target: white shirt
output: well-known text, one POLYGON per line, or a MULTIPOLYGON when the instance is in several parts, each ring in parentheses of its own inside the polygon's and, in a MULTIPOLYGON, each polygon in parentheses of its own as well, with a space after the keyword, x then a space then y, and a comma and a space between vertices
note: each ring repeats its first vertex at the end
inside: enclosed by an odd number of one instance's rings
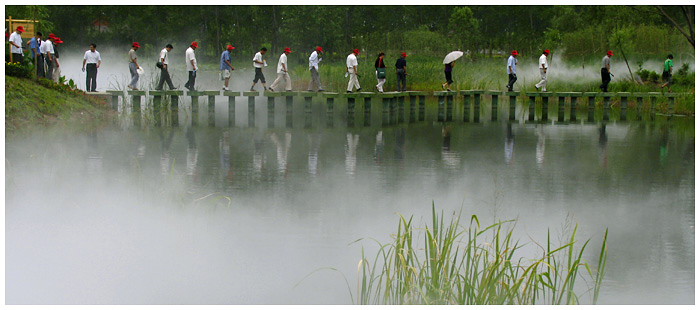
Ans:
POLYGON ((544 65, 545 70, 547 67, 548 69, 547 56, 544 54, 542 54, 539 59, 539 69, 542 69, 542 65, 544 65))
POLYGON ((263 60, 261 52, 257 52, 254 57, 253 59, 254 63, 254 67, 257 68, 262 68, 263 66, 263 64, 255 62, 256 61, 263 62, 263 60))
POLYGON ((282 70, 285 70, 282 65, 284 64, 287 72, 288 70, 287 59, 287 55, 284 53, 282 53, 279 59, 279 61, 277 67, 277 73, 281 73, 285 72, 282 70))
POLYGON ((10 36, 8 41, 15 43, 15 44, 20 47, 15 47, 14 45, 10 44, 11 48, 11 53, 19 54, 22 53, 22 41, 20 33, 19 35, 15 30, 10 36))
POLYGON ((195 71, 199 68, 197 68, 197 64, 194 52, 194 48, 190 47, 186 50, 186 63, 187 71, 195 71), (194 68, 191 62, 191 60, 194 60, 194 68))
POLYGON ((163 58, 163 64, 166 65, 168 64, 168 53, 167 48, 164 48, 160 53, 159 62, 161 58, 162 60, 163 58))
POLYGON ((40 48, 43 49, 42 54, 51 53, 49 54, 54 54, 54 50, 53 43, 49 40, 47 40, 43 42, 40 48))
POLYGON ((97 51, 94 52, 94 53, 89 50, 85 52, 84 59, 85 59, 87 64, 97 64, 99 60, 100 62, 101 60, 100 53, 97 51))
POLYGON ((347 56, 346 65, 349 68, 351 68, 358 65, 357 59, 353 52, 347 56))
POLYGON ((318 70, 319 60, 317 51, 313 51, 315 52, 312 52, 309 58, 309 69, 314 68, 317 70, 318 70))

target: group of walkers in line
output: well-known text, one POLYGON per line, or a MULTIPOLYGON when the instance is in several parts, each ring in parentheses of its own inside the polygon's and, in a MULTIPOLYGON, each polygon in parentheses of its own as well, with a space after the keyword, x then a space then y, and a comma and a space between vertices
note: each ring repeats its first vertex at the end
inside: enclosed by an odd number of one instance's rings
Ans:
MULTIPOLYGON (((31 50, 31 58, 36 57, 36 72, 38 77, 44 77, 58 82, 60 75, 59 53, 57 48, 63 41, 51 33, 44 42, 41 31, 27 43, 31 50)), ((264 91, 292 91, 292 86, 287 57, 293 51, 288 47, 284 48, 277 64, 277 76, 268 89, 262 68, 268 65, 263 58, 268 49, 263 47, 252 57, 255 74, 250 90, 254 92, 256 83, 261 82, 264 91)), ((96 49, 96 44, 92 43, 84 55, 82 71, 86 72, 86 91, 95 93, 97 71, 101 63, 100 53, 96 49)), ((162 90, 166 82, 171 90, 175 88, 170 77, 168 55, 174 49, 170 43, 161 50, 156 66, 160 71, 160 78, 155 90, 162 90)), ((346 77, 349 77, 347 88, 348 93, 362 90, 359 82, 358 61, 359 50, 355 49, 346 57, 346 77)), ((311 79, 307 91, 324 91, 320 81, 319 68, 323 48, 317 45, 308 58, 311 79)), ((199 47, 196 41, 191 43, 185 52, 186 69, 188 73, 188 79, 184 86, 190 91, 194 91, 198 68, 195 51, 199 47)), ((128 54, 128 62, 131 80, 127 87, 136 91, 141 70, 138 62, 137 52, 140 47, 139 42, 133 42, 128 54)), ((231 62, 231 53, 236 48, 229 44, 221 54, 219 68, 224 90, 229 90, 229 81, 234 68, 231 62)), ((403 51, 395 63, 395 73, 397 77, 397 92, 406 91, 407 64, 406 60, 407 54, 403 51)), ((379 52, 374 64, 377 82, 375 90, 383 93, 387 75, 385 61, 385 53, 379 52)), ((21 25, 9 37, 13 61, 23 63, 21 33, 25 31, 21 25)), ((537 90, 545 92, 547 83, 549 49, 545 49, 539 59, 538 67, 540 74, 540 81, 534 85, 537 90)), ((512 91, 517 78, 518 52, 514 49, 507 61, 508 82, 506 86, 507 91, 512 91)), ((602 59, 601 72, 602 84, 598 87, 606 93, 611 79, 610 62, 613 52, 609 50, 602 59)), ((664 83, 661 88, 667 87, 671 92, 673 57, 670 53, 665 61, 662 77, 664 83)), ((444 71, 446 82, 442 84, 442 89, 450 91, 450 86, 453 82, 452 73, 456 60, 445 64, 444 71)))

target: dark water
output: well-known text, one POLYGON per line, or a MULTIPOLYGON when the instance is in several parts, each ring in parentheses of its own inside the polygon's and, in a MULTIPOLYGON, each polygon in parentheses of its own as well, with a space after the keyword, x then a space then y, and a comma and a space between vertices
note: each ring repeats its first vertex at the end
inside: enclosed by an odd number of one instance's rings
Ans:
MULTIPOLYGON (((604 230, 609 227, 609 252, 606 276, 599 300, 601 304, 690 304, 694 302, 694 124, 664 121, 598 124, 478 124, 423 122, 408 124, 348 128, 339 120, 332 129, 324 126, 323 110, 320 115, 312 128, 304 128, 303 116, 296 115, 294 128, 196 127, 135 128, 125 124, 80 131, 38 130, 30 135, 9 137, 6 143, 6 302, 17 304, 351 304, 357 281, 356 269, 363 249, 372 257, 378 246, 370 238, 389 243, 400 215, 413 215, 422 226, 430 217, 433 202, 438 210, 478 215, 483 222, 517 219, 516 233, 523 242, 546 242, 547 228, 557 237, 578 226, 578 240, 592 239, 585 259, 595 265, 604 230)), ((267 124, 266 114, 259 113, 258 124, 267 124)))

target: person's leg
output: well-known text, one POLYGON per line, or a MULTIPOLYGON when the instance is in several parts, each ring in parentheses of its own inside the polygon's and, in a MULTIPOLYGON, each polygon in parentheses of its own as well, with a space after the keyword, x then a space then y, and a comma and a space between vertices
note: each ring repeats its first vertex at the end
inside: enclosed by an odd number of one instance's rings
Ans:
POLYGON ((55 83, 59 83, 59 79, 61 75, 61 71, 59 66, 54 66, 53 80, 55 83))
POLYGON ((175 89, 168 71, 167 68, 162 70, 162 74, 163 72, 165 76, 165 80, 168 85, 170 89, 171 90, 175 89))
POLYGON ((46 66, 45 76, 47 79, 52 80, 53 78, 53 60, 48 60, 48 58, 45 58, 46 66))
POLYGON ((379 82, 378 87, 381 93, 382 91, 383 93, 383 85, 385 84, 386 80, 387 79, 379 79, 379 82))
POLYGON ((195 89, 196 71, 190 71, 189 74, 190 74, 190 78, 191 82, 189 83, 190 85, 191 90, 193 90, 195 89))
POLYGON ((159 81, 155 89, 156 90, 158 91, 162 90, 164 85, 167 72, 164 68, 165 67, 161 68, 161 69, 159 81))
POLYGON ((285 90, 287 91, 291 91, 292 89, 291 77, 290 77, 289 73, 285 73, 284 75, 285 81, 285 90))
POLYGON ((44 77, 45 75, 44 70, 44 66, 43 55, 37 55, 36 62, 36 69, 37 77, 44 77))
POLYGON ((271 91, 274 91, 277 87, 279 83, 283 78, 283 72, 279 72, 276 78, 271 85, 270 88, 271 91))
POLYGON ((131 75, 131 81, 129 84, 130 88, 135 90, 138 82, 138 73, 136 67, 136 66, 132 61, 130 64, 129 62, 129 67, 131 75))
POLYGON ((96 82, 97 68, 96 64, 88 64, 87 69, 88 77, 90 80, 90 86, 89 91, 94 92, 96 91, 96 82))

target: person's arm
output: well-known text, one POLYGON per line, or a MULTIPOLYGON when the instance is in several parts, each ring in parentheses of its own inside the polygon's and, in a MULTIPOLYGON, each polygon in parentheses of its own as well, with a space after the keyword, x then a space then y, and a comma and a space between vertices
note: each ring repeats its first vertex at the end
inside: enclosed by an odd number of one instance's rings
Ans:
POLYGON ((99 68, 101 63, 101 60, 98 60, 98 62, 96 66, 96 68, 99 68))
POLYGON ((136 69, 139 69, 140 68, 138 64, 136 59, 138 58, 133 58, 132 61, 136 66, 136 69))
POLYGON ((229 66, 231 70, 234 70, 233 66, 230 64, 229 60, 225 60, 225 63, 229 66))
POLYGON ((407 69, 405 65, 403 66, 404 74, 406 74, 407 76, 408 72, 407 74, 407 69))
POLYGON ((190 59, 190 62, 192 65, 193 70, 196 71, 197 69, 195 65, 194 59, 190 59))
POLYGON ((82 66, 82 70, 84 71, 86 63, 86 59, 84 59, 82 66))
POLYGON ((286 66, 283 62, 282 64, 282 71, 286 73, 288 73, 287 68, 286 70, 286 66))

